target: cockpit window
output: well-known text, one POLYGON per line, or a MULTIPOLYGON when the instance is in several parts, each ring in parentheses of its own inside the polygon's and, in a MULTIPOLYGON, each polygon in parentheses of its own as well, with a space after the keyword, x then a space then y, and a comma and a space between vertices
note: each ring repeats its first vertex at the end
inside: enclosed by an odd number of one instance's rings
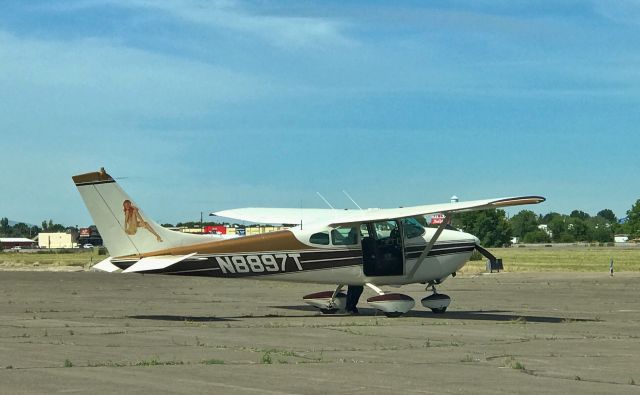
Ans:
POLYGON ((333 245, 353 245, 357 244, 357 227, 339 227, 331 231, 331 237, 333 245))
POLYGON ((326 232, 321 232, 311 235, 309 241, 313 244, 325 245, 329 245, 329 234, 326 232))
POLYGON ((406 238, 409 239, 422 236, 425 232, 424 227, 414 218, 403 218, 402 222, 404 233, 406 238))

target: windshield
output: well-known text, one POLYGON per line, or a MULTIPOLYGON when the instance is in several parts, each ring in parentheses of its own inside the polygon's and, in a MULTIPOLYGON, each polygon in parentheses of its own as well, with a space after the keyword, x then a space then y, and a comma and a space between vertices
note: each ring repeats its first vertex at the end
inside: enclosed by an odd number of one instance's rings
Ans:
POLYGON ((424 227, 414 218, 403 218, 402 222, 404 233, 406 238, 409 239, 422 236, 425 232, 424 227))

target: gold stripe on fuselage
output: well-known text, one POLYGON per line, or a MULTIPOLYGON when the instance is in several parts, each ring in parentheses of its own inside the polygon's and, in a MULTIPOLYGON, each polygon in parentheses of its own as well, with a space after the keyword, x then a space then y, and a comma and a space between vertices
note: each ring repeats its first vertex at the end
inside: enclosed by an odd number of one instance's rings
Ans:
POLYGON ((312 250, 316 248, 300 242, 289 229, 263 234, 246 236, 233 239, 218 241, 214 241, 186 246, 170 248, 136 255, 125 256, 119 258, 139 257, 143 258, 148 257, 164 255, 186 255, 195 252, 199 254, 225 254, 249 252, 274 251, 285 251, 312 250))

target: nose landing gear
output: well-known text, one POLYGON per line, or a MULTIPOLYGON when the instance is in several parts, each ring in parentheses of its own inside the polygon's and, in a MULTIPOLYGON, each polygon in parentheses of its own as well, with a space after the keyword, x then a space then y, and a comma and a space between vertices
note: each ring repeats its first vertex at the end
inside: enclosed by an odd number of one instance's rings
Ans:
POLYGON ((427 292, 431 287, 433 294, 422 299, 421 304, 425 307, 431 309, 434 314, 443 314, 451 302, 451 298, 447 295, 437 293, 435 283, 430 283, 426 288, 427 292))

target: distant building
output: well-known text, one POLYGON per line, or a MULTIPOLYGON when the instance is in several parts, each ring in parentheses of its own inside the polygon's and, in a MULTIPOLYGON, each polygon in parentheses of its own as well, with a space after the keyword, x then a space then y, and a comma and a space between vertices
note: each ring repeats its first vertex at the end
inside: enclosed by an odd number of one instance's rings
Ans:
POLYGON ((89 244, 95 246, 102 246, 103 242, 102 238, 100 234, 95 226, 91 226, 87 228, 82 228, 79 230, 78 245, 85 245, 89 244))
POLYGON ((0 249, 10 249, 15 247, 26 248, 31 248, 35 247, 36 243, 35 241, 27 238, 0 238, 0 249))
POLYGON ((227 230, 226 226, 222 225, 206 225, 208 226, 204 226, 204 234, 213 234, 222 235, 227 234, 227 230))
POLYGON ((441 225, 445 218, 445 215, 440 213, 436 214, 435 214, 431 217, 430 222, 431 225, 441 225))
POLYGON ((38 236, 38 246, 41 248, 50 248, 54 249, 61 248, 78 248, 77 240, 72 233, 40 233, 38 236))
POLYGON ((625 234, 614 235, 614 241, 617 243, 625 243, 629 241, 629 235, 625 234))

